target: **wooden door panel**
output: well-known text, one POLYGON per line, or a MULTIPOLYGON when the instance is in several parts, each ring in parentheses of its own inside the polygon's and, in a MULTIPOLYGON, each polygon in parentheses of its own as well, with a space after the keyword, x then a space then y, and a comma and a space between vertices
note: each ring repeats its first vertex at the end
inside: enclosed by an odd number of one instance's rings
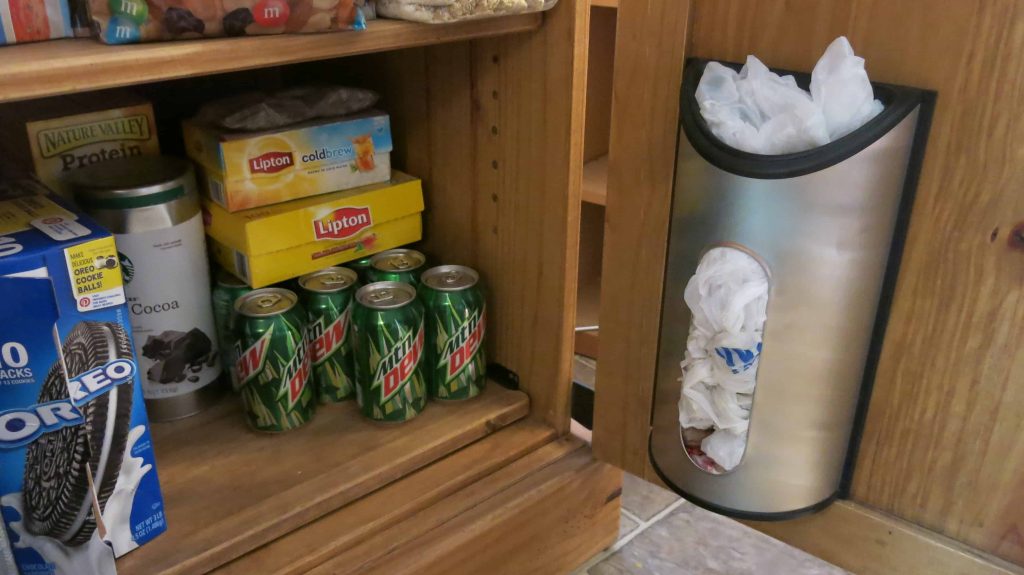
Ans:
POLYGON ((1007 560, 1024 565, 1024 329, 1024 135, 1024 3, 1019 0, 692 0, 640 0, 620 6, 613 101, 601 326, 608 343, 602 346, 595 418, 595 453, 633 473, 650 477, 647 446, 676 135, 679 77, 684 56, 741 61, 751 52, 771 66, 809 70, 832 39, 845 33, 866 61, 871 79, 937 90, 939 97, 852 488, 852 500, 927 528, 1007 560))

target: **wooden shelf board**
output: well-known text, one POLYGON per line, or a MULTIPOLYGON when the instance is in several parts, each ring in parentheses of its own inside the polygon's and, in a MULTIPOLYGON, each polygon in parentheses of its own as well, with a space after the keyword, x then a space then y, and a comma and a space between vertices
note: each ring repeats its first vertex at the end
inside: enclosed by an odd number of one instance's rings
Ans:
POLYGON ((591 6, 613 8, 618 8, 619 4, 619 0, 591 0, 590 2, 591 6))
POLYGON ((307 575, 390 575, 394 574, 437 575, 469 574, 508 575, 571 573, 585 561, 613 543, 618 535, 622 484, 622 471, 595 460, 588 446, 577 438, 566 437, 550 443, 423 511, 409 520, 378 535, 364 545, 336 557, 311 571, 307 575), (376 557, 364 551, 367 546, 377 551, 376 557))
POLYGON ((419 575, 449 575, 455 573, 484 573, 496 575, 567 572, 612 543, 618 531, 621 472, 594 460, 587 445, 575 437, 554 438, 554 430, 529 419, 501 431, 301 529, 215 571, 214 575, 336 575, 412 573, 419 575))
POLYGON ((4 102, 195 76, 282 65, 516 33, 540 28, 543 16, 540 12, 439 25, 423 24, 392 20, 371 20, 366 31, 195 40, 119 46, 108 46, 91 39, 71 39, 0 47, 0 102, 4 102))
POLYGON ((433 523, 405 521, 450 496, 468 491, 485 495, 475 483, 495 473, 506 474, 563 443, 557 441, 554 429, 538 421, 524 420, 501 430, 348 505, 304 526, 225 565, 216 571, 217 575, 250 575, 256 573, 280 575, 298 575, 307 573, 338 556, 346 556, 354 560, 347 567, 352 570, 360 564, 405 540, 412 539, 416 532, 439 527, 433 523), (386 545, 376 545, 366 540, 379 538, 390 530, 398 530, 398 536, 385 537, 386 545))
POLYGON ((605 206, 607 202, 607 191, 608 161, 607 154, 584 164, 583 171, 582 198, 584 202, 605 206))
POLYGON ((211 410, 179 422, 152 426, 158 471, 165 499, 168 531, 150 543, 118 560, 118 570, 135 574, 202 574, 292 531, 528 415, 530 402, 524 393, 505 389, 492 382, 480 397, 467 402, 432 402, 419 417, 400 425, 375 424, 359 416, 354 402, 321 408, 314 421, 302 428, 282 435, 263 435, 248 430, 243 422, 237 398, 229 398, 211 410))
POLYGON ((598 359, 599 347, 599 331, 592 331, 576 332, 574 342, 574 353, 594 359, 598 359))

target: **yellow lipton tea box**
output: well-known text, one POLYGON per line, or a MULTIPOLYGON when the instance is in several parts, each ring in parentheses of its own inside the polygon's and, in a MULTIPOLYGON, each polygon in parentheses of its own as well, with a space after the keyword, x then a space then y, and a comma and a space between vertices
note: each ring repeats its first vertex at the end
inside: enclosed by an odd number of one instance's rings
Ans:
POLYGON ((391 180, 384 183, 232 213, 208 199, 204 199, 205 223, 211 251, 218 263, 257 288, 420 240, 422 235, 421 213, 424 208, 421 180, 395 170, 391 180))
POLYGON ((391 176, 390 154, 392 145, 389 116, 376 110, 352 116, 317 120, 264 132, 231 132, 191 120, 184 123, 184 137, 187 154, 202 167, 203 188, 209 198, 231 212, 387 181, 391 176))
POLYGON ((127 92, 107 92, 61 97, 17 104, 4 108, 0 115, 4 151, 20 164, 27 165, 30 161, 38 178, 50 188, 69 198, 70 190, 64 182, 65 176, 71 171, 96 163, 114 159, 143 155, 158 155, 160 151, 152 107, 148 102, 127 92))

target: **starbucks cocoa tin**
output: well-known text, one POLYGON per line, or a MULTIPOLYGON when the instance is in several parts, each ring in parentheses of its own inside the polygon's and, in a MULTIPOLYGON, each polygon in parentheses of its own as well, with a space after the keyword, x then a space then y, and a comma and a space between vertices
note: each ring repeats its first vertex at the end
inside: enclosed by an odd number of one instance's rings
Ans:
POLYGON ((136 353, 142 374, 144 396, 150 420, 158 421, 174 420, 196 414, 214 403, 225 390, 217 382, 222 369, 210 294, 210 282, 202 218, 193 169, 188 161, 165 156, 141 156, 95 164, 73 172, 69 179, 77 201, 84 210, 114 234, 122 270, 136 353))

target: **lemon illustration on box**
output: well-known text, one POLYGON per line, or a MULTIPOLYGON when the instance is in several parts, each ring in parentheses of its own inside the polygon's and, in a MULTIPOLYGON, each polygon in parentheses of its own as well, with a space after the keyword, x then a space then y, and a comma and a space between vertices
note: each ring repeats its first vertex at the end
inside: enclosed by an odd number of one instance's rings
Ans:
POLYGON ((370 111, 340 118, 320 119, 263 132, 235 132, 193 121, 183 124, 187 154, 200 165, 203 173, 201 179, 206 195, 214 202, 231 212, 387 181, 391 174, 390 154, 392 147, 389 116, 379 111, 370 111))
POLYGON ((424 208, 421 180, 394 170, 391 181, 232 213, 210 199, 204 199, 206 230, 211 251, 218 263, 253 287, 257 288, 417 241, 422 235, 421 213, 424 208))

